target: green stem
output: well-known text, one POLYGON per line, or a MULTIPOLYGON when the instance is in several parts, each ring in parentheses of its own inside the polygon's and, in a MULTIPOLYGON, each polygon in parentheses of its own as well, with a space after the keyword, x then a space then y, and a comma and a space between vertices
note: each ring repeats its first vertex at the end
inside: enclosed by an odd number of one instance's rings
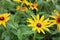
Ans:
POLYGON ((34 32, 34 35, 33 40, 35 40, 36 34, 36 32, 34 32))
POLYGON ((22 33, 19 38, 19 40, 22 40, 22 33))

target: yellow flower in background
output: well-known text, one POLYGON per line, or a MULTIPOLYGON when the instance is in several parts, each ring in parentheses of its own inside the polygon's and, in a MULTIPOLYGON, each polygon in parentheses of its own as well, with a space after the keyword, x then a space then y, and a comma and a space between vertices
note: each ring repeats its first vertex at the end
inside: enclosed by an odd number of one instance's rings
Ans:
POLYGON ((5 14, 1 14, 0 17, 0 25, 4 25, 2 26, 6 27, 6 22, 10 19, 9 15, 11 14, 6 13, 5 14))
POLYGON ((26 11, 27 9, 27 7, 26 6, 22 6, 22 11, 26 11))
POLYGON ((33 32, 34 30, 37 30, 39 34, 41 31, 43 34, 45 34, 44 30, 49 31, 49 29, 48 28, 51 27, 51 24, 50 24, 51 22, 49 21, 49 18, 48 19, 44 20, 44 16, 42 16, 41 19, 38 13, 38 14, 35 18, 34 15, 31 15, 32 16, 32 18, 27 18, 27 22, 29 22, 30 24, 28 24, 29 27, 32 27, 33 32), (33 19, 32 19, 33 18, 33 19))
POLYGON ((57 24, 57 30, 60 30, 60 13, 56 10, 54 10, 54 14, 55 12, 56 16, 49 16, 51 17, 55 19, 56 20, 52 20, 53 24, 57 24))
POLYGON ((26 11, 28 8, 25 6, 19 7, 21 6, 17 6, 16 10, 19 11, 19 10, 26 11))
POLYGON ((30 9, 34 10, 34 8, 37 12, 38 11, 38 7, 37 9, 38 4, 34 4, 36 3, 32 4, 31 2, 30 7, 30 9))

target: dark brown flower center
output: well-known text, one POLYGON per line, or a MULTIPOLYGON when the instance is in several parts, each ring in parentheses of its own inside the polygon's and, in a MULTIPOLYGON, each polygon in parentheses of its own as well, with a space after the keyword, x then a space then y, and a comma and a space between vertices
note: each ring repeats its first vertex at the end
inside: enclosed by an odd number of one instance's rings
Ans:
POLYGON ((56 21, 58 23, 60 23, 60 16, 59 16, 56 21))
POLYGON ((31 6, 34 7, 34 5, 31 6))
POLYGON ((24 0, 20 0, 22 1, 24 0))
POLYGON ((39 23, 38 22, 37 27, 41 27, 41 24, 39 23))
POLYGON ((22 6, 22 9, 25 10, 27 8, 24 6, 22 6))
POLYGON ((4 20, 4 17, 0 17, 0 20, 4 20))

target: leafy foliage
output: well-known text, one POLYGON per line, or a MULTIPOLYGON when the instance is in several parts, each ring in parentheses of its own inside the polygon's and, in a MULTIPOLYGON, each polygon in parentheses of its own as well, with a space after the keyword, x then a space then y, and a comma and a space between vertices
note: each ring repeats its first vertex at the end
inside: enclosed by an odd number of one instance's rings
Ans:
POLYGON ((60 13, 60 0, 27 0, 32 3, 36 2, 38 5, 37 9, 38 7, 38 11, 34 10, 36 9, 32 10, 29 8, 30 7, 25 4, 23 3, 17 3, 12 0, 0 0, 0 14, 6 13, 10 13, 11 15, 10 16, 10 20, 5 24, 7 25, 5 29, 2 24, 1 26, 0 24, 0 40, 60 40, 60 30, 59 32, 56 28, 56 25, 53 25, 50 29, 49 27, 50 31, 51 32, 47 32, 46 30, 46 34, 38 33, 36 31, 32 31, 30 27, 27 26, 28 23, 26 21, 27 18, 31 18, 30 14, 31 16, 31 14, 35 15, 38 14, 46 16, 45 17, 45 19, 49 17, 49 15, 54 15, 53 12, 54 9, 58 10, 60 13), (16 8, 18 5, 22 7, 24 5, 26 6, 28 10, 22 11, 23 9, 17 11, 16 8))

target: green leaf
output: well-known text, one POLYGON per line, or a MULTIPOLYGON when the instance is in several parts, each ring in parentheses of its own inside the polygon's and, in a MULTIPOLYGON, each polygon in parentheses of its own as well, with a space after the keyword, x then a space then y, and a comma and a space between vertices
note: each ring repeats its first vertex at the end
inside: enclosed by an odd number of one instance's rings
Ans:
POLYGON ((4 40, 11 40, 9 36, 6 36, 4 40))
POLYGON ((60 40, 60 37, 54 37, 51 39, 56 40, 60 40))
POLYGON ((59 12, 60 10, 60 5, 56 5, 56 8, 59 12))

